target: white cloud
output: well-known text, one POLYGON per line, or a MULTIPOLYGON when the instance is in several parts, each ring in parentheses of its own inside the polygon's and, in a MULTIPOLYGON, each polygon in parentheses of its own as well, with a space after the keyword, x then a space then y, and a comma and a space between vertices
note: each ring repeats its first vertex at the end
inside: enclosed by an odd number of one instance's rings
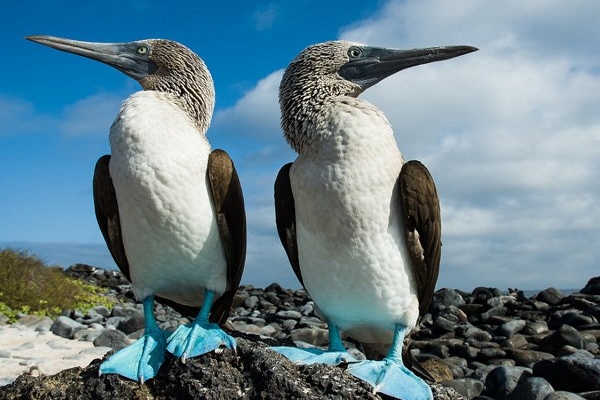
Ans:
POLYGON ((213 129, 224 129, 257 138, 262 138, 267 137, 276 138, 280 138, 279 118, 278 91, 279 83, 283 74, 283 70, 278 70, 261 79, 253 89, 247 93, 232 107, 222 110, 217 110, 213 118, 212 125, 213 129))
POLYGON ((59 127, 62 134, 77 136, 84 135, 108 135, 110 127, 115 118, 118 113, 121 103, 127 97, 121 94, 109 93, 101 92, 78 101, 65 107, 63 119, 59 127))
POLYGON ((48 115, 39 113, 35 106, 30 102, 20 98, 11 96, 4 94, 0 94, 0 136, 28 133, 37 133, 52 126, 56 123, 55 119, 48 115))
POLYGON ((255 12, 254 17, 254 21, 256 29, 260 31, 267 30, 271 28, 275 22, 279 14, 276 4, 269 4, 266 8, 255 12))

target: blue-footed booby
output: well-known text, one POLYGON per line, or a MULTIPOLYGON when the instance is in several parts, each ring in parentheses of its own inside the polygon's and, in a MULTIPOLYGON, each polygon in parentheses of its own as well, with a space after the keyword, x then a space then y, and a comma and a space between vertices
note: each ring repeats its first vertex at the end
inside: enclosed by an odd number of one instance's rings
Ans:
POLYGON ((212 351, 222 345, 235 349, 235 340, 217 326, 226 321, 233 297, 241 279, 246 251, 246 221, 242 191, 233 162, 224 150, 212 150, 205 135, 213 113, 215 97, 212 78, 202 59, 185 46, 173 41, 161 39, 142 40, 125 43, 99 43, 78 41, 47 36, 29 36, 29 40, 60 50, 90 58, 112 66, 139 82, 143 90, 133 94, 125 100, 110 130, 109 138, 111 153, 100 158, 95 167, 93 189, 96 217, 105 241, 118 267, 131 282, 136 296, 143 304, 146 330, 140 339, 111 356, 101 364, 99 374, 114 373, 142 382, 155 377, 164 359, 165 349, 184 360, 212 351), (195 317, 192 324, 179 326, 173 333, 159 329, 152 309, 156 297, 195 317))
POLYGON ((441 213, 436 187, 427 169, 418 161, 404 162, 395 140, 393 131, 382 111, 357 97, 368 88, 400 70, 426 63, 448 59, 478 50, 470 45, 407 50, 381 48, 343 41, 331 41, 310 46, 301 52, 286 69, 279 88, 282 127, 285 138, 298 155, 295 161, 282 167, 275 182, 275 206, 278 232, 295 274, 314 301, 319 315, 328 323, 330 343, 327 351, 279 347, 274 349, 295 362, 337 364, 348 361, 350 373, 370 383, 375 390, 401 399, 432 399, 431 388, 402 363, 403 338, 416 326, 420 314, 426 313, 437 280, 441 251, 441 213), (390 350, 382 361, 357 361, 346 352, 340 336, 340 329, 356 340, 366 343, 391 343, 390 350))

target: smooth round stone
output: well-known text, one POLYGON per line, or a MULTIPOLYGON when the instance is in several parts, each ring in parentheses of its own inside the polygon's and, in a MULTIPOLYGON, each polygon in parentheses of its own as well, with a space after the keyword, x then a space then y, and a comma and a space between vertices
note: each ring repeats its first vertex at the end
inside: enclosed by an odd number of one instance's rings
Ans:
POLYGON ((297 324, 297 321, 291 319, 287 319, 287 320, 282 321, 282 325, 283 329, 289 332, 291 332, 297 324))
POLYGON ((281 301, 277 294, 271 291, 269 291, 264 293, 263 297, 272 304, 276 305, 280 304, 281 301))
POLYGON ((109 347, 114 349, 119 350, 127 346, 130 342, 128 337, 122 332, 117 330, 107 329, 101 332, 93 341, 94 347, 109 347))
POLYGON ((582 349, 584 344, 581 336, 576 329, 568 325, 563 325, 557 330, 543 339, 540 345, 543 351, 555 354, 559 349, 566 345, 572 346, 578 349, 582 349))
POLYGON ((429 372, 434 378, 436 382, 439 382, 451 380, 454 378, 452 371, 448 364, 444 362, 440 359, 435 358, 431 358, 421 362, 421 364, 425 370, 429 372))
POLYGON ((481 329, 471 325, 467 325, 462 327, 459 331, 462 337, 469 339, 472 339, 483 342, 490 342, 492 339, 492 335, 489 333, 481 329))
POLYGON ((442 309, 447 307, 451 305, 457 307, 462 306, 466 304, 463 298, 456 290, 443 288, 436 292, 434 294, 432 301, 432 308, 438 309, 442 309))
POLYGON ((547 323, 544 321, 537 321, 533 322, 528 320, 525 326, 521 332, 527 335, 536 335, 542 333, 548 332, 549 331, 547 323))
POLYGON ((312 305, 310 304, 306 304, 302 306, 301 306, 298 311, 303 315, 306 316, 312 314, 314 311, 314 309, 312 305))
POLYGON ((471 399, 481 394, 484 386, 483 383, 479 380, 471 378, 460 378, 442 382, 442 385, 453 388, 463 396, 468 399, 471 399))
POLYGON ((590 391, 596 391, 600 390, 600 362, 592 355, 585 351, 579 351, 569 356, 557 358, 550 360, 544 360, 537 363, 533 366, 533 371, 536 376, 542 377, 549 381, 556 390, 562 390, 576 393, 590 391))
POLYGON ((302 319, 302 315, 300 312, 292 310, 288 310, 290 311, 280 311, 275 314, 277 318, 286 319, 293 319, 298 321, 302 319))
POLYGON ((528 344, 527 340, 524 335, 519 334, 515 334, 514 336, 508 338, 501 343, 501 346, 504 347, 512 349, 518 349, 523 348, 528 344))
POLYGON ((586 285, 581 291, 581 293, 585 294, 594 295, 600 295, 600 276, 598 277, 594 277, 589 280, 586 285))
POLYGON ((541 301, 550 305, 555 305, 559 303, 562 298, 564 298, 564 294, 559 290, 555 288, 551 287, 544 290, 538 293, 535 297, 536 300, 541 301))
POLYGON ((506 367, 502 366, 494 369, 486 376, 484 394, 485 394, 494 398, 503 398, 514 391, 522 377, 526 378, 532 376, 532 369, 518 366, 514 367, 506 367))
POLYGON ((93 308, 93 311, 100 315, 104 317, 108 317, 110 315, 110 311, 107 307, 103 306, 97 306, 93 308))
POLYGON ((312 344, 318 346, 323 346, 329 343, 328 333, 328 329, 312 328, 302 328, 297 330, 296 330, 291 333, 291 339, 294 341, 300 341, 312 344))
POLYGON ((509 337, 511 337, 522 330, 526 324, 525 320, 518 319, 518 320, 509 321, 504 323, 498 328, 498 332, 502 335, 509 337))
POLYGON ((584 400, 586 399, 574 393, 563 391, 554 391, 546 396, 543 400, 584 400))
POLYGON ((511 399, 528 400, 544 400, 546 396, 553 392, 554 388, 550 384, 550 383, 543 378, 539 377, 530 377, 522 382, 520 382, 510 396, 511 399))
POLYGON ((495 307, 491 308, 487 311, 481 314, 481 320, 485 322, 496 316, 503 316, 507 313, 507 308, 502 306, 498 306, 500 307, 495 307))
POLYGON ((499 348, 485 348, 480 351, 480 356, 485 358, 486 359, 498 359, 506 357, 506 352, 503 350, 499 348))
POLYGON ((554 359, 554 355, 549 353, 531 350, 513 349, 508 352, 517 365, 525 367, 530 367, 536 363, 543 360, 547 360, 554 359))

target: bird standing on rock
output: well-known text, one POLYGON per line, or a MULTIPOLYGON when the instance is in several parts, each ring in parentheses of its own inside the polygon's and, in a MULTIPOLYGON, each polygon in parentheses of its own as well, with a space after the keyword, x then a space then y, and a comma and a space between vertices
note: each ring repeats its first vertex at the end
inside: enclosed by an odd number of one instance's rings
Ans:
POLYGON ((419 315, 426 313, 437 280, 441 251, 441 217, 438 197, 434 183, 427 169, 418 161, 405 162, 395 142, 391 126, 381 110, 357 97, 368 88, 400 70, 426 63, 452 58, 477 50, 469 45, 408 50, 380 48, 346 41, 331 41, 310 46, 300 53, 285 70, 279 89, 282 129, 289 144, 298 154, 297 159, 280 170, 275 183, 275 205, 278 232, 295 274, 314 301, 319 315, 328 322, 330 343, 328 351, 276 346, 276 351, 299 363, 325 363, 334 365, 349 361, 349 372, 371 384, 375 390, 402 399, 432 399, 432 392, 428 385, 404 366, 401 355, 404 337, 417 323, 419 315), (391 348, 383 361, 357 361, 346 352, 339 333, 340 329, 363 343, 391 343, 391 348))
POLYGON ((47 36, 29 36, 29 40, 60 50, 97 60, 114 67, 139 82, 144 90, 135 93, 125 100, 110 130, 111 155, 101 156, 96 165, 93 182, 96 217, 105 240, 117 265, 132 283, 136 297, 144 303, 145 331, 139 340, 114 354, 100 365, 100 373, 115 373, 142 382, 155 377, 164 359, 165 349, 184 360, 215 350, 222 345, 235 349, 235 340, 217 326, 226 321, 233 297, 241 279, 246 254, 246 223, 242 190, 232 161, 224 150, 212 150, 205 135, 213 113, 215 96, 212 78, 205 64, 194 52, 177 42, 161 39, 142 40, 125 43, 105 43, 85 42, 47 36), (196 317, 192 324, 179 326, 173 333, 161 330, 155 320, 153 308, 155 296, 196 317))

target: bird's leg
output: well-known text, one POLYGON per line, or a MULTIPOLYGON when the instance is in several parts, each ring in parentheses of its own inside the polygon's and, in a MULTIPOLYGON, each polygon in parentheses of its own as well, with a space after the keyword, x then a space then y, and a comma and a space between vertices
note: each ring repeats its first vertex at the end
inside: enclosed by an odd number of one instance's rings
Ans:
POLYGON ((215 293, 209 290, 205 290, 205 297, 201 308, 195 320, 190 324, 179 326, 167 340, 167 350, 177 357, 180 357, 185 364, 186 359, 198 356, 212 351, 223 345, 227 347, 235 350, 236 346, 235 339, 226 333, 215 323, 209 323, 209 316, 215 293))
POLYGON ((355 358, 347 352, 342 342, 338 327, 329 321, 328 325, 329 341, 329 345, 326 351, 314 348, 301 349, 296 347, 278 346, 271 349, 281 354, 292 361, 298 364, 311 364, 318 363, 330 365, 337 365, 346 362, 356 362, 355 358))
POLYGON ((430 388, 425 382, 404 366, 402 359, 402 351, 404 338, 407 331, 407 327, 396 323, 392 345, 388 353, 384 359, 380 361, 367 360, 349 366, 348 371, 353 375, 369 383, 374 389, 374 393, 380 392, 390 396, 403 399, 426 400, 432 400, 433 396, 430 388))
POLYGON ((159 328, 154 317, 154 296, 148 296, 143 301, 145 325, 144 333, 137 341, 115 353, 102 363, 99 369, 99 375, 114 373, 142 383, 146 380, 150 379, 156 376, 160 367, 164 360, 164 351, 166 344, 166 337, 167 333, 159 328))

